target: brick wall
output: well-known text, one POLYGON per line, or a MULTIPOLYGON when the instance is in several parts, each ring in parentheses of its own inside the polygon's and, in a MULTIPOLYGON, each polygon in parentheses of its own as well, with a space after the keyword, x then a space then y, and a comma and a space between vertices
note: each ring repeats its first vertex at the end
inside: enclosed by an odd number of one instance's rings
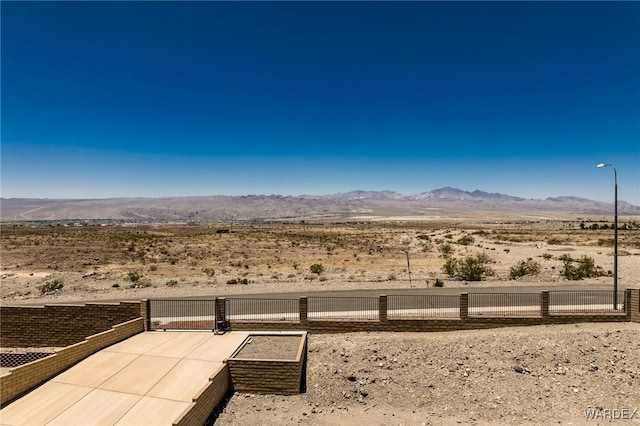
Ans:
POLYGON ((297 352, 295 360, 269 360, 237 359, 232 356, 227 361, 233 391, 277 394, 295 394, 301 392, 303 384, 303 373, 306 360, 306 334, 301 336, 300 346, 297 352))
MULTIPOLYGON (((13 369, 7 374, 0 377, 0 407, 36 386, 68 368, 90 355, 102 349, 144 331, 144 322, 142 318, 137 318, 114 326, 107 330, 88 337, 82 341, 57 351, 55 354, 31 363, 13 369)), ((3 316, 3 328, 5 318, 3 316)))
POLYGON ((84 305, 48 305, 36 307, 16 306, 0 306, 0 315, 2 319, 2 326, 0 330, 0 346, 5 347, 65 347, 82 341, 87 337, 111 329, 112 326, 142 317, 141 302, 123 302, 115 304, 91 303, 84 305))
POLYGON ((634 289, 630 291, 630 295, 629 312, 631 319, 631 321, 640 323, 640 289, 634 289))
POLYGON ((200 426, 204 424, 206 420, 214 409, 220 403, 227 393, 229 388, 229 375, 228 366, 224 363, 210 379, 210 383, 198 396, 194 398, 194 401, 173 424, 175 426, 190 426, 195 425, 200 426))

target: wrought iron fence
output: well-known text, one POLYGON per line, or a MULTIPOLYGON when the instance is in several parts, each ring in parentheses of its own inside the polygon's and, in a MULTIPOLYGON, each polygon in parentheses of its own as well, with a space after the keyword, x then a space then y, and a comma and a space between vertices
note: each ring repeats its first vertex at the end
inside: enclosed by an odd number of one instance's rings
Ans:
POLYGON ((614 309, 614 290, 583 290, 579 291, 549 291, 549 310, 550 314, 576 313, 625 313, 626 309, 625 303, 625 291, 618 291, 617 298, 617 305, 614 309))
POLYGON ((308 320, 330 319, 349 320, 379 320, 379 297, 308 297, 307 302, 307 316, 308 320))
POLYGON ((153 299, 149 301, 149 321, 151 329, 159 330, 176 329, 187 329, 214 330, 216 322, 215 309, 215 299, 153 299))
POLYGON ((468 293, 468 316, 495 317, 539 317, 542 315, 541 308, 541 293, 468 293))
POLYGON ((460 318, 460 305, 459 307, 460 296, 454 295, 391 295, 387 297, 387 318, 392 319, 412 319, 445 318, 460 318))
POLYGON ((225 311, 226 319, 230 321, 300 321, 299 306, 299 299, 275 299, 253 298, 227 298, 225 301, 225 311))

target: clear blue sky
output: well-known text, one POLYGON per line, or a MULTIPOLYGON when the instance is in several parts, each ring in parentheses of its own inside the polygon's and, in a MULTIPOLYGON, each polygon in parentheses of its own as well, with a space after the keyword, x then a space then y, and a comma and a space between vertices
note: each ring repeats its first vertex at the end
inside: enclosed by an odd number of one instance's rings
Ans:
POLYGON ((360 189, 415 193, 447 186, 535 198, 568 195, 613 202, 613 172, 594 167, 599 161, 617 165, 621 198, 640 206, 640 2, 300 2, 1 2, 2 35, 1 197, 96 198, 131 196, 282 194, 325 194, 360 189))

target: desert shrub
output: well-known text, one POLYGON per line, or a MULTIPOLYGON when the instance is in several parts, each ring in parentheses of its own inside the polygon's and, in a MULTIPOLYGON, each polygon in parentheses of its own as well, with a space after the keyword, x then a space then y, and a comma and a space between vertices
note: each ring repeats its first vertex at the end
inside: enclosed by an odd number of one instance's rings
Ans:
POLYGON ((241 284, 245 285, 249 284, 249 280, 246 278, 237 278, 235 279, 231 279, 227 281, 227 284, 233 285, 236 284, 241 284))
POLYGON ((493 261, 489 256, 483 253, 474 256, 470 255, 462 259, 450 258, 446 260, 443 270, 451 277, 467 281, 481 281, 484 277, 494 275, 495 271, 486 264, 493 263, 493 261))
POLYGON ((466 235, 464 236, 463 236, 456 241, 457 244, 461 245, 465 245, 465 246, 473 244, 475 241, 475 240, 472 236, 466 235))
POLYGON ((158 268, 157 265, 153 264, 149 266, 149 271, 152 272, 157 271, 158 268))
POLYGON ((573 259, 568 254, 563 260, 564 265, 561 271, 561 275, 567 279, 572 280, 579 280, 587 278, 611 275, 610 272, 606 272, 599 266, 595 265, 594 259, 588 256, 584 255, 579 259, 573 259))
POLYGON ((215 270, 212 268, 205 268, 202 270, 207 276, 212 277, 215 275, 215 270))
POLYGON ((389 274, 387 280, 390 281, 396 281, 397 279, 396 275, 394 274, 389 274))
POLYGON ((549 253, 545 253, 541 255, 542 258, 546 260, 548 260, 552 259, 553 255, 549 253))
POLYGON ((323 265, 319 264, 314 264, 310 266, 309 269, 311 273, 319 275, 323 272, 324 272, 325 268, 323 265))
POLYGON ((552 245, 561 245, 563 242, 560 238, 556 237, 552 237, 547 240, 547 244, 552 245))
POLYGON ((449 244, 448 243, 444 243, 439 246, 439 250, 441 254, 441 255, 444 259, 448 259, 451 255, 453 252, 453 247, 449 244))
POLYGON ((51 294, 56 292, 60 290, 64 287, 64 284, 62 280, 58 279, 53 279, 55 280, 45 282, 45 283, 37 287, 40 292, 42 295, 51 294))
POLYGON ((570 256, 571 255, 565 253, 557 258, 559 260, 565 262, 571 262, 575 260, 570 256))
POLYGON ((434 283, 434 286, 437 287, 444 287, 444 281, 439 278, 437 278, 434 283))
POLYGON ((142 277, 143 276, 136 271, 132 271, 127 274, 126 278, 130 281, 134 283, 138 283, 139 281, 142 277))
POLYGON ((510 269, 510 279, 515 279, 527 275, 537 275, 540 271, 540 264, 532 259, 533 258, 529 258, 525 261, 521 261, 510 269))
POLYGON ((615 242, 614 239, 607 239, 599 238, 597 244, 599 246, 613 246, 615 242))
POLYGON ((178 284, 178 281, 172 279, 172 280, 167 281, 166 284, 168 286, 174 286, 178 284))
POLYGON ((317 275, 309 274, 304 277, 305 280, 307 280, 311 281, 317 279, 318 277, 317 275))

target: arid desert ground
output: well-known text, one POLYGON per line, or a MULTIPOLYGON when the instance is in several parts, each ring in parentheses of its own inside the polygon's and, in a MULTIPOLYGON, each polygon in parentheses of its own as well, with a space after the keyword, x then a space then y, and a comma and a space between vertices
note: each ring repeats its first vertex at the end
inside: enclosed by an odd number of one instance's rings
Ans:
MULTIPOLYGON (((606 286, 612 284, 613 254, 613 229, 600 229, 604 222, 563 221, 483 221, 337 224, 177 225, 1 226, 1 295, 3 304, 33 304, 78 301, 121 300, 160 297, 214 296, 369 289, 387 293, 411 287, 433 291, 437 282, 447 289, 471 292, 474 288, 505 287, 606 286), (478 282, 450 277, 443 268, 448 259, 463 259, 481 255, 493 272, 478 282), (603 275, 575 281, 561 275, 567 255, 576 260, 588 256, 603 275), (511 279, 512 268, 528 260, 539 265, 538 272, 511 279)), ((640 424, 640 389, 640 325, 633 323, 603 323, 435 333, 354 333, 310 336, 306 394, 290 396, 235 394, 227 401, 215 424, 232 425, 259 424, 385 424, 611 424, 602 410, 615 410, 625 424, 640 424)), ((640 230, 620 230, 619 287, 640 287, 640 230)), ((636 224, 631 217, 622 223, 636 224)))
MULTIPOLYGON (((85 226, 3 225, 1 229, 1 295, 3 303, 29 303, 131 299, 203 295, 222 296, 227 295, 377 289, 389 291, 410 288, 433 288, 437 280, 446 288, 460 287, 463 292, 477 287, 583 285, 612 283, 612 278, 606 274, 613 270, 613 229, 598 229, 607 223, 570 221, 506 222, 460 222, 330 224, 214 225, 91 225, 85 226), (460 259, 481 256, 493 272, 478 282, 448 276, 443 269, 447 259, 460 259), (563 259, 578 259, 588 256, 604 275, 573 281, 562 277, 563 259), (511 279, 511 268, 529 259, 538 266, 538 272, 511 279)), ((619 283, 621 288, 638 286, 640 266, 640 230, 619 230, 619 283)), ((631 225, 640 222, 631 218, 620 222, 631 225)))

